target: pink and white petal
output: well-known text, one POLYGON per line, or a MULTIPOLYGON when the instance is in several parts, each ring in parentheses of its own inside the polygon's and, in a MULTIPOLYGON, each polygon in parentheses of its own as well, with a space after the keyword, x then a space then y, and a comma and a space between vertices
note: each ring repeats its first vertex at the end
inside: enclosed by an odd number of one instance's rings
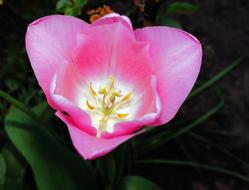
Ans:
POLYGON ((87 38, 79 35, 77 39, 78 39, 78 45, 73 54, 73 61, 76 69, 84 79, 94 81, 102 81, 108 79, 111 74, 117 81, 119 78, 123 81, 135 84, 145 84, 150 80, 150 76, 153 72, 150 60, 148 54, 148 45, 145 43, 138 43, 135 39, 133 32, 128 29, 123 23, 119 22, 106 25, 101 25, 93 27, 88 31, 92 34, 87 38))
POLYGON ((151 83, 152 91, 146 92, 145 96, 140 100, 141 102, 139 106, 138 113, 137 117, 132 120, 128 121, 120 122, 116 123, 114 127, 114 131, 112 133, 104 132, 101 135, 102 138, 111 138, 124 135, 127 135, 142 129, 145 126, 149 126, 155 122, 159 116, 159 115, 161 111, 160 99, 157 93, 156 88, 156 80, 154 76, 153 76, 151 80, 151 83))
POLYGON ((143 42, 148 42, 150 45, 150 54, 153 60, 155 69, 155 75, 157 78, 157 91, 159 95, 161 103, 161 109, 162 109, 159 119, 152 125, 158 125, 163 124, 167 122, 173 118, 191 90, 198 76, 201 64, 202 56, 202 50, 200 42, 194 37, 190 34, 181 30, 173 28, 167 27, 148 27, 136 30, 135 33, 137 39, 143 42))
POLYGON ((126 141, 132 137, 136 135, 137 134, 128 135, 106 139, 98 138, 95 136, 90 135, 77 128, 73 126, 69 123, 67 123, 68 129, 74 146, 78 152, 78 153, 84 157, 84 159, 92 160, 105 155, 122 143, 126 141))
POLYGON ((94 135, 97 133, 96 128, 93 127, 91 123, 91 119, 87 113, 81 109, 75 104, 73 103, 63 96, 55 93, 56 87, 56 75, 55 75, 52 80, 51 84, 50 93, 51 101, 53 104, 53 105, 57 111, 56 114, 61 120, 70 122, 75 126, 89 134, 94 135))
POLYGON ((106 24, 116 23, 117 22, 121 22, 125 24, 129 29, 133 30, 132 24, 130 20, 127 16, 122 16, 116 13, 110 13, 96 20, 92 25, 95 26, 106 24))
POLYGON ((37 79, 40 85, 45 93, 50 103, 49 92, 49 88, 52 77, 57 69, 63 67, 71 62, 71 52, 74 48, 76 44, 76 36, 84 31, 84 29, 89 27, 89 25, 81 20, 74 17, 69 16, 55 15, 47 16, 35 21, 29 25, 27 30, 26 37, 26 47, 29 58, 37 79))
POLYGON ((157 113, 149 113, 137 119, 130 121, 124 122, 120 122, 115 125, 114 132, 111 133, 107 132, 102 132, 101 134, 101 138, 106 139, 111 139, 117 137, 121 137, 127 135, 132 134, 135 132, 140 132, 143 127, 149 125, 155 121, 157 117, 157 113))

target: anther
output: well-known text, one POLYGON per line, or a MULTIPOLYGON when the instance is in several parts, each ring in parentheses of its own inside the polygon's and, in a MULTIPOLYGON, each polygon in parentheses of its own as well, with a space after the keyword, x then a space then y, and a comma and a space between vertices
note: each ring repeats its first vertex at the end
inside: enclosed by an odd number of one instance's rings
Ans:
POLYGON ((120 113, 116 115, 118 116, 117 117, 121 119, 127 117, 129 115, 127 114, 120 113))
POLYGON ((87 107, 91 110, 94 110, 96 108, 90 104, 88 100, 86 102, 87 107))
POLYGON ((107 91, 105 86, 103 86, 99 89, 98 93, 100 94, 107 95, 107 91))
POLYGON ((121 91, 112 91, 112 96, 118 97, 122 97, 121 91))
POLYGON ((114 86, 115 81, 113 77, 112 77, 110 74, 109 79, 111 82, 110 88, 109 91, 111 91, 114 86))
POLYGON ((90 90, 94 96, 97 96, 97 94, 93 88, 92 85, 92 83, 90 83, 89 88, 90 86, 90 90))
POLYGON ((120 100, 123 102, 127 100, 129 100, 132 95, 132 93, 128 92, 130 93, 128 93, 120 100))

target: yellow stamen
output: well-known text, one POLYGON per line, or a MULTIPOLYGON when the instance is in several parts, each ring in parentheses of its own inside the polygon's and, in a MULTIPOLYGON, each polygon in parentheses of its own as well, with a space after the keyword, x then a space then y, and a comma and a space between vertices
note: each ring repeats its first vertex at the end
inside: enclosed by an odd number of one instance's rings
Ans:
POLYGON ((95 107, 91 105, 88 101, 87 99, 86 103, 87 107, 91 110, 94 110, 95 108, 95 107))
POLYGON ((103 86, 99 89, 98 93, 100 94, 107 95, 107 91, 105 86, 103 86))
POLYGON ((121 91, 113 91, 112 94, 112 96, 119 97, 121 97, 122 96, 121 91))
POLYGON ((122 91, 117 88, 118 86, 116 83, 115 79, 111 76, 109 76, 109 78, 107 86, 104 85, 99 87, 98 91, 95 91, 94 86, 90 81, 89 84, 89 92, 92 96, 90 100, 86 100, 86 105, 87 109, 90 113, 92 111, 94 112, 92 116, 93 118, 91 119, 95 119, 99 118, 98 123, 96 126, 97 132, 96 136, 101 138, 101 133, 107 131, 112 131, 114 126, 112 126, 113 123, 108 120, 114 118, 122 121, 126 120, 130 113, 129 112, 125 113, 122 113, 121 109, 125 108, 130 105, 131 97, 133 94, 130 92, 123 95, 122 96, 122 91), (95 117, 96 113, 99 116, 95 117))
POLYGON ((90 86, 90 90, 94 96, 97 96, 97 94, 93 88, 92 85, 92 84, 91 82, 89 88, 90 86))
POLYGON ((127 100, 129 100, 132 95, 132 93, 130 92, 126 94, 121 100, 123 102, 127 100))
POLYGON ((118 115, 117 113, 117 117, 120 119, 124 118, 128 116, 128 114, 119 113, 118 115))
POLYGON ((110 88, 109 90, 111 93, 111 91, 114 86, 115 81, 112 76, 109 76, 109 78, 111 82, 110 88))

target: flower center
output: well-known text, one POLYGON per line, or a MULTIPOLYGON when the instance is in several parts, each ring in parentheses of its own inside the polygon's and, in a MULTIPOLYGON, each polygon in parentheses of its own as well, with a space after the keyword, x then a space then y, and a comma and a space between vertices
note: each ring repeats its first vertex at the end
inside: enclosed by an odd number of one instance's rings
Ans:
POLYGON ((124 95, 123 95, 121 90, 115 88, 115 81, 114 79, 111 75, 109 78, 109 82, 108 86, 102 85, 97 92, 94 88, 91 82, 89 85, 89 92, 92 96, 92 100, 86 100, 86 105, 89 111, 91 116, 97 114, 98 117, 92 117, 92 119, 97 119, 98 121, 97 127, 96 125, 97 131, 97 137, 100 137, 101 133, 101 132, 108 131, 108 127, 113 127, 113 124, 110 123, 110 120, 120 121, 127 119, 127 118, 129 114, 120 112, 119 111, 124 108, 128 106, 131 101, 132 94, 133 93, 129 92, 124 95))

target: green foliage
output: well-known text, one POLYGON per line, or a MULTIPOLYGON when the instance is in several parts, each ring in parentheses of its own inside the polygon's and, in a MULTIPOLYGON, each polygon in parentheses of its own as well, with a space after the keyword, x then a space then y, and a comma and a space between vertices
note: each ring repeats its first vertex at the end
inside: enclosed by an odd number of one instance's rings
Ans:
POLYGON ((160 23, 162 25, 168 26, 172 27, 179 28, 181 29, 182 27, 180 23, 180 21, 179 23, 176 19, 172 18, 167 18, 167 17, 163 19, 162 19, 160 23))
POLYGON ((6 169, 6 165, 4 157, 3 158, 2 154, 0 154, 0 189, 4 189, 3 188, 5 181, 6 169))
POLYGON ((188 97, 188 99, 192 98, 196 96, 205 90, 213 85, 218 81, 228 74, 240 64, 247 56, 241 56, 232 62, 232 63, 215 75, 210 79, 206 81, 200 86, 196 88, 192 91, 188 97))
POLYGON ((100 159, 97 159, 97 166, 96 166, 100 173, 102 177, 103 178, 106 185, 106 187, 111 187, 113 184, 115 179, 116 171, 116 162, 112 154, 108 154, 110 155, 105 156, 100 159))
POLYGON ((166 143, 177 138, 182 135, 188 132, 206 121, 212 116, 218 112, 223 107, 224 103, 223 101, 220 101, 218 104, 211 109, 209 110, 205 113, 201 115, 187 125, 185 126, 183 126, 178 129, 170 131, 164 131, 157 134, 154 134, 151 138, 147 139, 141 143, 137 145, 138 149, 138 152, 146 152, 154 150, 154 149, 164 145, 166 143))
POLYGON ((69 0, 59 0, 56 5, 56 10, 59 12, 64 12, 67 8, 68 7, 72 4, 71 3, 69 0))
POLYGON ((64 12, 65 15, 77 16, 81 14, 81 10, 77 7, 67 7, 64 12))
MULTIPOLYGON (((12 107, 9 112, 6 116, 5 125, 5 129, 7 134, 12 142, 24 157, 31 166, 33 171, 36 182, 39 189, 44 190, 42 189, 52 190, 63 189, 67 190, 74 189, 82 189, 83 186, 87 189, 95 189, 94 177, 87 163, 71 152, 64 146, 57 141, 55 139, 50 133, 48 133, 35 122, 26 114, 20 110, 16 108, 12 107)), ((46 110, 43 110, 44 106, 38 106, 33 109, 38 115, 44 112, 46 110)), ((48 127, 47 125, 42 127, 48 127)))
POLYGON ((124 178, 121 183, 121 190, 163 190, 158 185, 149 180, 139 176, 128 176, 124 178))
POLYGON ((82 8, 87 4, 87 0, 74 0, 72 1, 76 4, 74 5, 80 8, 82 8))
POLYGON ((184 2, 174 2, 170 4, 169 4, 166 9, 165 11, 165 15, 167 16, 180 15, 189 15, 194 13, 200 9, 200 7, 201 6, 190 3, 184 2))
POLYGON ((198 5, 193 4, 184 2, 173 2, 169 4, 167 3, 166 3, 161 6, 158 12, 158 14, 156 20, 157 24, 162 25, 179 28, 183 28, 182 27, 180 23, 176 18, 175 20, 174 16, 185 15, 189 15, 193 14, 197 11, 199 10, 200 6, 198 5))
POLYGON ((56 5, 56 9, 57 11, 65 14, 65 15, 80 16, 82 12, 81 11, 87 3, 87 0, 59 0, 56 5))
POLYGON ((3 147, 2 152, 3 158, 5 159, 6 165, 6 178, 4 188, 6 190, 11 189, 9 190, 21 189, 23 188, 23 184, 25 173, 26 168, 26 164, 24 162, 21 158, 20 154, 16 151, 15 150, 13 146, 9 144, 8 144, 3 147))

